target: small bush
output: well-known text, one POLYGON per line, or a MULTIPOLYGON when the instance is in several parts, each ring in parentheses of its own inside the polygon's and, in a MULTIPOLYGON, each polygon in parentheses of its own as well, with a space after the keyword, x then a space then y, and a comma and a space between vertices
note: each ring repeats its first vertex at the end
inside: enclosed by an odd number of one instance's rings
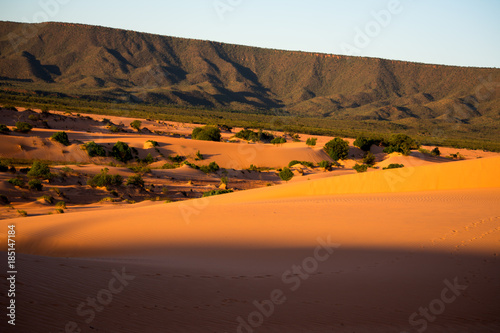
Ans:
POLYGON ((142 122, 138 120, 134 120, 130 125, 132 128, 138 131, 140 131, 142 123, 142 122))
POLYGON ((151 172, 151 168, 147 166, 133 166, 128 168, 135 173, 140 174, 144 174, 149 173, 151 172))
POLYGON ((419 145, 412 138, 405 134, 395 134, 386 142, 387 146, 384 150, 384 152, 389 154, 395 152, 401 153, 406 156, 410 155, 412 149, 418 149, 419 145))
POLYGON ((66 174, 70 173, 74 171, 72 168, 66 166, 62 168, 61 167, 61 171, 66 174))
POLYGON ((50 180, 53 176, 50 171, 49 165, 39 161, 35 161, 27 175, 31 178, 50 180))
POLYGON ((317 142, 317 138, 308 138, 306 141, 306 145, 311 146, 316 146, 317 142))
POLYGON ((179 167, 180 165, 177 163, 165 163, 162 167, 162 169, 175 169, 179 167))
POLYGON ((186 158, 183 156, 177 155, 175 156, 169 156, 168 158, 171 162, 178 163, 179 163, 183 162, 186 158))
POLYGON ((22 210, 17 210, 18 214, 23 217, 27 217, 28 215, 26 211, 22 210))
POLYGON ((198 150, 196 154, 195 160, 204 160, 204 158, 200 151, 198 150))
POLYGON ((257 133, 253 131, 248 129, 244 129, 237 133, 235 136, 237 138, 243 139, 249 141, 253 141, 255 142, 259 140, 258 134, 257 133))
POLYGON ((318 163, 318 167, 323 168, 326 170, 331 170, 332 166, 332 163, 328 161, 324 160, 325 161, 322 161, 318 163))
POLYGON ((349 143, 346 141, 342 139, 337 137, 326 144, 323 149, 334 161, 343 160, 347 158, 348 157, 349 147, 349 143))
POLYGON ((306 161, 302 161, 294 160, 289 163, 288 167, 291 167, 297 164, 301 164, 307 167, 312 168, 314 167, 314 163, 306 161))
POLYGON ((203 197, 207 197, 219 195, 230 193, 231 193, 234 191, 229 189, 227 190, 223 190, 217 189, 219 190, 214 190, 207 192, 203 193, 203 197))
POLYGON ((363 165, 357 164, 352 168, 355 170, 359 173, 362 173, 367 171, 368 169, 368 165, 363 165))
POLYGON ((119 141, 113 146, 112 150, 112 154, 114 158, 121 162, 126 163, 131 160, 133 158, 131 150, 128 144, 119 141))
POLYGON ((6 134, 10 132, 12 131, 5 125, 3 124, 0 124, 0 134, 6 134))
POLYGON ((128 186, 130 185, 138 187, 144 187, 144 181, 140 175, 133 175, 127 178, 126 185, 128 186))
POLYGON ((38 179, 33 179, 28 182, 28 186, 30 190, 42 191, 43 187, 42 182, 38 179))
POLYGON ((277 145, 283 144, 287 142, 287 140, 285 138, 281 137, 277 137, 271 140, 271 142, 272 144, 277 145))
POLYGON ((69 146, 70 144, 68 136, 66 132, 55 132, 51 137, 51 139, 60 143, 66 146, 69 146))
POLYGON ((16 126, 15 131, 23 133, 27 133, 31 131, 33 127, 31 124, 24 122, 16 122, 16 126))
POLYGON ((292 171, 287 167, 286 167, 282 169, 279 174, 280 179, 287 182, 292 179, 294 175, 292 171))
POLYGON ((148 143, 153 147, 158 147, 159 145, 160 144, 156 141, 152 140, 149 140, 145 142, 148 143))
POLYGON ((39 198, 39 200, 43 200, 47 203, 49 204, 53 204, 54 200, 55 199, 51 196, 47 195, 43 195, 43 196, 39 198))
POLYGON ((122 131, 121 128, 113 124, 110 124, 108 127, 109 130, 114 133, 117 133, 122 131))
POLYGON ((58 214, 64 214, 64 210, 62 208, 58 208, 54 211, 58 214))
POLYGON ((228 184, 228 177, 222 177, 221 180, 221 184, 229 185, 228 184))
POLYGON ((63 209, 67 209, 65 201, 60 201, 56 203, 56 207, 59 208, 63 209))
POLYGON ((200 166, 199 169, 204 172, 208 174, 209 173, 216 172, 220 169, 219 165, 215 162, 211 162, 208 166, 200 166))
POLYGON ((8 182, 14 186, 21 187, 23 187, 25 184, 24 180, 19 178, 12 178, 14 179, 9 179, 8 182))
POLYGON ((150 152, 146 157, 147 158, 142 159, 141 162, 147 165, 151 164, 155 162, 155 160, 151 154, 150 152))
POLYGON ((97 144, 93 141, 87 143, 82 146, 84 150, 88 153, 89 157, 97 157, 95 156, 105 157, 106 155, 106 151, 104 147, 104 146, 97 144))
POLYGON ((119 186, 123 184, 123 177, 119 175, 108 175, 109 169, 105 168, 103 169, 102 169, 100 174, 96 175, 91 179, 87 180, 87 184, 92 187, 104 187, 108 188, 111 186, 119 186))
POLYGON ((436 156, 440 156, 441 154, 441 153, 438 147, 436 147, 431 151, 431 155, 436 156))
POLYGON ((353 143, 354 146, 357 147, 366 152, 369 151, 372 145, 380 145, 380 144, 383 140, 380 138, 368 137, 363 135, 359 135, 353 143))
POLYGON ((221 141, 221 132, 219 128, 214 126, 206 126, 204 127, 198 127, 193 130, 192 134, 192 138, 195 140, 210 141, 214 141, 218 142, 221 141))
POLYGON ((386 167, 382 169, 384 170, 391 169, 403 168, 405 166, 402 164, 398 164, 392 163, 394 164, 390 164, 386 167))
POLYGON ((364 158, 363 159, 363 163, 368 164, 366 165, 373 166, 375 164, 376 160, 375 156, 370 152, 368 151, 364 158))

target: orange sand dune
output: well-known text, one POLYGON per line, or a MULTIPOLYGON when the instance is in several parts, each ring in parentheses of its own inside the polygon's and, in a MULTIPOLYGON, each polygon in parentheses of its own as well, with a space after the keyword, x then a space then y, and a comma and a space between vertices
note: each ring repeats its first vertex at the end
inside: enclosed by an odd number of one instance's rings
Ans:
MULTIPOLYGON (((114 210, 102 210, 64 216, 44 216, 13 220, 18 225, 22 251, 34 254, 74 256, 97 255, 101 253, 127 251, 131 248, 182 245, 193 246, 199 244, 211 245, 270 246, 307 246, 314 239, 313 234, 329 230, 331 224, 329 216, 335 211, 310 209, 308 205, 314 205, 315 200, 334 203, 338 200, 366 200, 368 194, 378 193, 377 198, 396 198, 403 197, 411 201, 412 194, 403 192, 446 190, 451 191, 462 190, 493 189, 480 193, 497 194, 500 187, 500 178, 491 176, 499 169, 500 158, 493 158, 383 171, 327 178, 258 189, 183 203, 162 204, 128 209, 124 218, 114 210), (274 219, 273 207, 278 204, 284 207, 289 207, 287 215, 274 219), (136 228, 143 228, 139 234, 136 228), (351 196, 338 197, 342 194, 351 196)), ((365 237, 355 236, 360 230, 351 230, 347 239, 360 239, 355 245, 374 244, 381 246, 402 246, 410 240, 403 234, 397 236, 394 232, 390 233, 391 241, 387 241, 386 236, 381 238, 373 237, 378 225, 370 221, 370 228, 363 227, 361 230, 371 230, 365 237)), ((362 204, 356 212, 345 211, 344 215, 357 213, 386 215, 384 209, 369 209, 362 204)), ((393 222, 395 229, 407 213, 403 211, 401 216, 393 222)), ((419 230, 415 224, 412 235, 427 231, 419 230)), ((493 200, 486 208, 497 210, 493 200)), ((2 224, 11 223, 3 220, 2 224)), ((446 193, 452 197, 453 192, 446 193)))
POLYGON ((20 331, 62 331, 69 323, 85 332, 332 332, 498 332, 500 328, 498 301, 500 288, 498 256, 500 252, 500 182, 498 175, 500 158, 489 158, 333 177, 293 183, 187 202, 142 206, 0 221, 0 239, 5 245, 7 224, 15 224, 19 267, 19 326, 20 331), (91 309, 85 302, 90 298, 101 299, 103 305, 93 318, 77 309, 91 309), (129 277, 122 291, 103 298, 116 281, 116 274, 129 277))

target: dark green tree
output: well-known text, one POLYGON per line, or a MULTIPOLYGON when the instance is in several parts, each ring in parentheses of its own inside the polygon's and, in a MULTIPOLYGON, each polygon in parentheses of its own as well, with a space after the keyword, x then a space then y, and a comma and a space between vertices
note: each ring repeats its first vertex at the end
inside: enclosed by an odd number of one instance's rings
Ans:
POLYGON ((327 143, 323 148, 326 153, 335 161, 342 160, 346 159, 348 157, 349 149, 349 145, 348 141, 346 141, 340 138, 335 138, 327 143))

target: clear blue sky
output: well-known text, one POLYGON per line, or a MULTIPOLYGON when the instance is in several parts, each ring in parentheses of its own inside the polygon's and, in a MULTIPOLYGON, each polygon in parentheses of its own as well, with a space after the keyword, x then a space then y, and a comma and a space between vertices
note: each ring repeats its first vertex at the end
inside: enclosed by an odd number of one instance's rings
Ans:
POLYGON ((270 48, 366 56, 430 63, 467 66, 494 67, 500 68, 500 0, 246 0, 144 0, 140 1, 120 0, 0 0, 0 20, 24 22, 56 21, 91 24, 166 35, 217 41, 270 48), (389 15, 381 15, 379 24, 372 14, 381 12, 389 15))

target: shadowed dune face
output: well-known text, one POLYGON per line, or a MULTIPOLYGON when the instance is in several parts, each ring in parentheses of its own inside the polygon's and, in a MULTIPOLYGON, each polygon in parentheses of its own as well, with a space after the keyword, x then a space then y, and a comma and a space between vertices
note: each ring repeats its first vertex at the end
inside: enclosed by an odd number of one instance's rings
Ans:
POLYGON ((171 254, 178 260, 126 259, 81 260, 58 258, 49 258, 23 255, 19 257, 19 270, 25 273, 20 277, 18 328, 24 331, 59 331, 70 322, 76 323, 83 332, 101 331, 110 332, 143 332, 147 326, 147 332, 249 332, 241 322, 258 332, 353 332, 415 332, 426 324, 429 332, 492 332, 499 328, 497 299, 500 286, 497 277, 500 272, 497 260, 486 256, 435 252, 410 252, 405 249, 379 250, 367 248, 347 248, 339 247, 326 261, 318 263, 318 269, 308 266, 297 275, 292 275, 294 265, 299 266, 314 253, 314 248, 239 251, 231 248, 196 251, 185 249, 171 254), (113 294, 110 304, 97 311, 86 303, 89 297, 96 299, 100 291, 108 289, 114 270, 121 274, 123 269, 126 275, 133 278, 121 293, 113 294), (438 306, 442 293, 448 286, 447 281, 453 285, 457 282, 459 295, 447 290, 443 296, 453 301, 445 303, 443 313, 438 306), (419 308, 429 308, 431 303, 438 310, 435 314, 429 310, 432 321, 419 314, 419 308), (272 292, 280 294, 279 303, 269 307, 272 292), (202 262, 200 267, 184 267, 185 262, 202 262), (269 318, 254 303, 260 303, 269 318), (412 325, 408 318, 417 313, 412 325), (87 324, 92 313, 96 316, 87 324))

